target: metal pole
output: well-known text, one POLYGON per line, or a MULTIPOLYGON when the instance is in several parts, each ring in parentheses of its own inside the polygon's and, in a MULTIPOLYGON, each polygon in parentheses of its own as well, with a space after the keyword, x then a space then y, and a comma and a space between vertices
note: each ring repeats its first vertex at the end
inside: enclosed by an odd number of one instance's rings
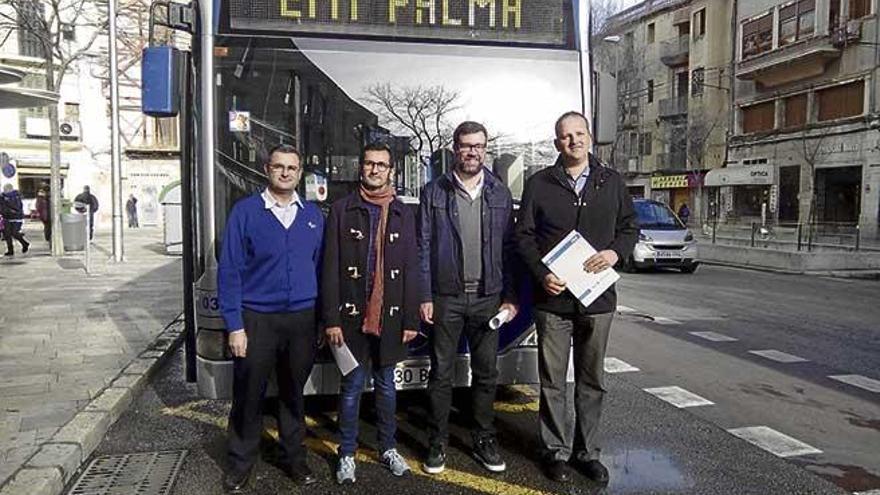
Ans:
POLYGON ((755 238, 756 226, 755 222, 751 222, 751 236, 750 245, 751 247, 755 247, 755 238))
POLYGON ((178 120, 180 131, 181 203, 181 214, 183 254, 182 273, 184 296, 184 325, 185 373, 187 382, 197 382, 196 353, 196 328, 194 298, 195 264, 198 255, 195 251, 195 243, 193 187, 194 183, 192 169, 194 165, 193 155, 193 124, 191 106, 193 102, 191 67, 191 54, 183 51, 181 59, 181 97, 180 114, 178 120))
POLYGON ((201 86, 200 103, 200 146, 199 181, 200 189, 199 193, 201 228, 201 247, 205 270, 216 265, 215 251, 215 217, 214 210, 215 202, 214 181, 215 177, 214 132, 215 111, 214 100, 214 7, 214 0, 201 0, 199 4, 200 18, 200 80, 201 86))
POLYGON ((122 170, 120 146, 119 99, 117 57, 116 1, 117 0, 108 0, 109 12, 109 47, 110 69, 111 115, 111 180, 112 224, 112 258, 114 262, 123 262, 123 231, 122 208, 122 170))
POLYGON ((92 230, 91 220, 92 216, 91 205, 87 203, 86 207, 85 220, 85 234, 84 257, 85 271, 87 275, 90 274, 91 250, 91 241, 90 234, 92 230))

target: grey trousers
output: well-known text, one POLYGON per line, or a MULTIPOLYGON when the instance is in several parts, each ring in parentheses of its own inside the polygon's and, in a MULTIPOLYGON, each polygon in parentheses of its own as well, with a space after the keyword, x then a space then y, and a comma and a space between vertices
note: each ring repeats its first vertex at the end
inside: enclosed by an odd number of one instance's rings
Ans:
POLYGON ((573 453, 581 460, 599 459, 599 448, 595 439, 599 424, 604 394, 604 360, 613 313, 590 315, 561 315, 535 310, 535 318, 538 336, 539 350, 540 404, 539 410, 540 436, 548 458, 567 461, 573 453), (573 353, 574 393, 570 394, 566 378, 571 349, 573 353))

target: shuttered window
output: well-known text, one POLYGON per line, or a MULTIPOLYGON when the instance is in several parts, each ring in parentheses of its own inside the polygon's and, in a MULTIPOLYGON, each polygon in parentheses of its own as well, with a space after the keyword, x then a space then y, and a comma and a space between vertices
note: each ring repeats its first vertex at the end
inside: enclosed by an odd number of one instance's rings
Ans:
POLYGON ((794 95, 796 96, 789 97, 784 100, 785 109, 784 114, 784 128, 791 128, 800 127, 806 124, 807 110, 807 94, 794 95))
POLYGON ((742 125, 744 133, 750 133, 762 131, 773 130, 775 123, 775 105, 773 101, 762 103, 742 108, 742 125))
POLYGON ((862 115, 864 108, 864 80, 854 82, 822 89, 816 92, 816 100, 818 107, 818 112, 817 117, 819 121, 825 121, 848 117, 862 115))

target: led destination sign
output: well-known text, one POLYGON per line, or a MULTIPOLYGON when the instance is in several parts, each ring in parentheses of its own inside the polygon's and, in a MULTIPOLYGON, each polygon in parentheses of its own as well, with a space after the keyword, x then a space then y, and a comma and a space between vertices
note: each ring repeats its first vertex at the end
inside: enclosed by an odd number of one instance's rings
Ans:
POLYGON ((569 0, 229 0, 230 27, 236 30, 285 32, 291 34, 315 34, 458 41, 555 45, 562 46, 566 42, 564 17, 572 11, 563 7, 569 0))

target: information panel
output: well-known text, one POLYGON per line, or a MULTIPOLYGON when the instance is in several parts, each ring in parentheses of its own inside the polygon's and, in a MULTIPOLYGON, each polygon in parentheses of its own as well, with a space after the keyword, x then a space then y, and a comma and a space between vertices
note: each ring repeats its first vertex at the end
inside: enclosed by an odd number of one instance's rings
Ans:
POLYGON ((282 32, 292 34, 302 34, 393 38, 480 43, 530 44, 562 46, 566 44, 566 15, 571 16, 571 8, 564 8, 572 0, 228 0, 229 26, 235 30, 282 32))

